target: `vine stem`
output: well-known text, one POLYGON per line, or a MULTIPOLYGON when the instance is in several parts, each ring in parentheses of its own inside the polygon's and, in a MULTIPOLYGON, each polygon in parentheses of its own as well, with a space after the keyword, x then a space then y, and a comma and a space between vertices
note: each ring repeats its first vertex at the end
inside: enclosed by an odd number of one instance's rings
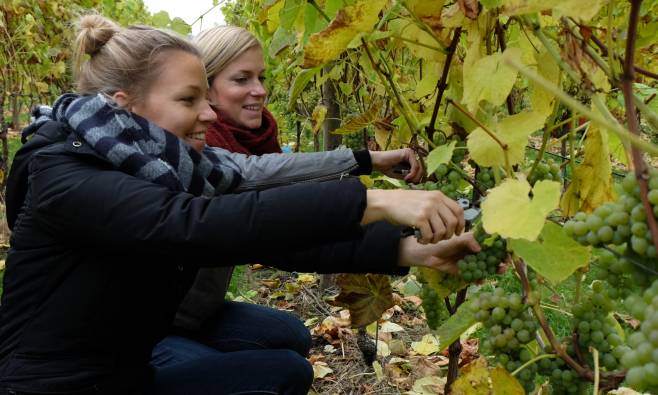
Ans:
POLYGON ((414 134, 415 134, 419 131, 418 122, 412 118, 407 109, 391 77, 390 73, 383 71, 375 60, 366 41, 362 37, 361 41, 368 57, 373 67, 382 81, 392 92, 398 105, 398 109, 402 114, 405 120, 414 134))
POLYGON ((524 369, 528 366, 540 360, 550 358, 556 358, 560 357, 556 354, 540 354, 522 365, 513 372, 510 375, 515 376, 524 369))
POLYGON ((309 0, 309 2, 318 12, 327 22, 331 21, 331 17, 330 19, 328 16, 316 2, 315 0, 309 0))
POLYGON ((452 105, 474 122, 486 133, 500 146, 503 151, 505 163, 506 170, 508 177, 512 178, 512 169, 510 164, 508 151, 510 147, 505 143, 500 140, 497 135, 474 116, 459 104, 448 97, 447 102, 452 105))
POLYGON ((440 80, 437 83, 438 93, 433 110, 431 120, 428 126, 427 132, 429 140, 432 140, 433 134, 435 130, 435 125, 438 114, 438 110, 443 97, 444 92, 447 87, 447 79, 451 63, 461 34, 462 29, 461 26, 455 29, 452 40, 450 44, 440 80))
MULTIPOLYGON (((631 7, 627 37, 621 87, 624 97, 627 121, 630 132, 637 136, 640 136, 639 127, 638 115, 636 111, 632 88, 634 81, 634 61, 635 43, 637 35, 637 27, 642 0, 631 0, 631 7)), ((640 197, 644 207, 654 246, 658 249, 658 225, 648 198, 648 167, 642 156, 642 152, 634 145, 631 150, 635 175, 640 187, 640 197)))
POLYGON ((542 87, 554 95, 574 111, 582 114, 606 129, 611 131, 619 137, 623 141, 629 142, 633 145, 655 156, 658 156, 658 147, 643 140, 620 125, 609 121, 605 117, 594 112, 589 109, 556 86, 542 77, 526 68, 523 64, 509 57, 505 59, 506 64, 516 69, 522 74, 542 87))

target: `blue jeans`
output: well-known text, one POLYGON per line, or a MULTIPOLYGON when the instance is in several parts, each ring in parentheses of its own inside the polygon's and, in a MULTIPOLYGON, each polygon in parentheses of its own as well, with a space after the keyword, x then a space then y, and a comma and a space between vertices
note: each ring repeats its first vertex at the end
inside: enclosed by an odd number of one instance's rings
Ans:
POLYGON ((227 301, 218 315, 209 321, 196 333, 189 337, 169 336, 156 345, 152 353, 151 362, 155 372, 153 394, 162 395, 183 394, 187 395, 202 394, 207 395, 268 394, 307 395, 313 379, 313 370, 305 358, 311 346, 310 332, 296 317, 289 313, 258 305, 227 301))

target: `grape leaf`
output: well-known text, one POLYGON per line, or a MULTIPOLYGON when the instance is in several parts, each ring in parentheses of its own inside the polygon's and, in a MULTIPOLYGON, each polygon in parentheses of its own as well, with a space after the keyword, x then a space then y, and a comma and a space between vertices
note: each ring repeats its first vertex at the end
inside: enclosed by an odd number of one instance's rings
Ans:
POLYGON ((364 128, 368 126, 376 120, 382 105, 381 101, 375 101, 367 111, 363 113, 353 117, 343 123, 340 128, 337 129, 332 132, 334 134, 342 134, 340 135, 351 134, 360 131, 364 128))
POLYGON ((485 100, 496 106, 504 103, 512 88, 516 80, 517 74, 517 70, 513 69, 505 64, 503 57, 509 56, 519 59, 522 51, 518 48, 508 48, 502 53, 499 52, 476 60, 471 66, 467 67, 465 60, 464 75, 464 95, 462 101, 467 107, 469 111, 476 112, 478 105, 481 100, 485 100))
POLYGON ((502 3, 504 15, 510 16, 540 12, 546 10, 552 9, 554 17, 566 16, 587 21, 594 17, 598 12, 601 7, 607 1, 603 0, 591 0, 587 1, 577 0, 503 0, 502 3))
POLYGON ((572 238, 566 235, 561 226, 551 222, 547 222, 544 227, 538 240, 533 242, 521 239, 509 239, 508 242, 512 250, 518 255, 531 267, 544 277, 554 284, 556 284, 566 279, 579 268, 587 265, 590 257, 590 249, 581 245, 572 238))
POLYGON ((470 306, 475 299, 467 299, 467 301, 460 306, 455 314, 450 316, 447 320, 443 322, 439 328, 435 332, 439 339, 439 350, 442 351, 446 349, 465 332, 477 322, 471 310, 470 306))
MULTIPOLYGON (((497 124, 494 128, 496 135, 502 142, 508 146, 508 154, 510 165, 521 163, 525 157, 525 148, 531 133, 543 127, 547 115, 537 112, 531 111, 513 115, 505 118, 497 124)), ((467 145, 472 159, 480 165, 485 167, 500 166, 506 165, 502 147, 489 135, 479 126, 468 135, 467 145)))
POLYGON ((451 388, 451 395, 478 395, 482 394, 495 395, 524 395, 525 391, 520 383, 508 372, 504 369, 499 367, 491 369, 489 368, 485 359, 482 357, 474 361, 463 367, 460 375, 451 388))
POLYGON ((414 56, 430 61, 435 62, 445 60, 445 55, 438 49, 441 49, 434 36, 418 27, 416 23, 403 19, 397 19, 389 22, 389 28, 398 36, 406 40, 399 40, 398 46, 410 49, 414 56))
POLYGON ((446 144, 439 146, 431 151, 427 157, 426 162, 426 169, 428 174, 432 174, 438 167, 440 165, 449 162, 451 158, 456 144, 456 140, 452 140, 449 144, 446 144))
POLYGON ((285 0, 283 8, 279 11, 280 28, 287 30, 292 30, 296 21, 298 16, 303 9, 306 1, 300 0, 285 0))
POLYGON ((305 88, 315 75, 317 75, 321 68, 315 68, 303 70, 295 76, 292 86, 290 90, 290 96, 288 104, 289 111, 293 111, 297 98, 305 88))
POLYGON ((355 35, 361 32, 370 31, 375 23, 378 21, 378 15, 386 3, 386 0, 359 0, 352 5, 338 11, 335 17, 326 29, 311 36, 309 42, 305 47, 303 68, 317 67, 337 58, 346 48, 355 35))
MULTIPOLYGON (((552 112, 555 99, 554 95, 535 83, 531 83, 530 87, 531 90, 530 99, 533 111, 542 114, 546 119, 552 112)), ((548 51, 545 50, 538 54, 535 54, 538 73, 546 79, 556 85, 559 83, 560 74, 560 70, 558 65, 548 51)))
POLYGON ((423 63, 423 75, 421 80, 417 84, 415 89, 414 96, 417 99, 419 99, 429 95, 436 89, 439 78, 439 66, 437 62, 428 62, 423 63))
POLYGON ((334 303, 337 305, 347 307, 350 311, 351 322, 353 327, 361 327, 366 325, 379 319, 384 311, 394 306, 392 295, 392 290, 388 276, 376 274, 340 274, 336 280, 336 284, 341 288, 341 292, 335 299, 334 303))
POLYGON ((533 198, 528 197, 532 188, 525 179, 507 179, 491 190, 482 204, 483 225, 485 230, 490 234, 497 233, 505 238, 521 238, 533 241, 538 237, 544 225, 545 219, 548 213, 557 208, 560 196, 560 183, 546 180, 537 182, 532 190, 533 198))
POLYGON ((327 110, 326 106, 320 104, 315 107, 313 111, 311 120, 312 124, 312 130, 314 134, 318 133, 326 116, 327 110))
POLYGON ((603 130, 593 123, 588 129, 584 145, 585 154, 583 162, 577 166, 572 177, 572 181, 562 197, 561 206, 563 213, 567 216, 571 216, 580 211, 590 212, 602 204, 615 199, 614 191, 612 183, 612 168, 608 145, 608 136, 607 131, 603 130))

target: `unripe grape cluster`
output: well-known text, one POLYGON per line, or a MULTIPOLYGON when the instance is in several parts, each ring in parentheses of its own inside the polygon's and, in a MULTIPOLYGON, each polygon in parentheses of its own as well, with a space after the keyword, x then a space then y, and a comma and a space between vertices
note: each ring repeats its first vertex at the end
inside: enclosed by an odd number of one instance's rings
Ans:
POLYGON ((494 172, 492 168, 480 167, 476 174, 476 180, 482 190, 487 190, 493 188, 495 185, 495 179, 494 172))
POLYGON ((457 262, 459 270, 459 275, 465 282, 474 282, 496 274, 501 263, 507 255, 505 240, 496 235, 489 246, 484 242, 489 236, 481 230, 476 230, 475 235, 476 239, 482 247, 481 251, 476 254, 468 255, 457 262))
MULTIPOLYGON (((523 301, 521 295, 517 293, 506 294, 502 288, 498 288, 491 292, 482 292, 471 304, 471 310, 476 320, 480 321, 487 330, 487 337, 481 344, 482 351, 486 353, 493 353, 496 357, 497 362, 508 371, 512 372, 531 359, 532 355, 525 346, 534 340, 537 324, 527 305, 523 301)), ((532 364, 519 373, 518 379, 527 391, 531 391, 534 387, 535 376, 537 371, 537 364, 532 364)))
MULTIPOLYGON (((629 173, 622 182, 622 194, 617 201, 598 206, 590 215, 580 212, 564 225, 565 232, 584 245, 600 246, 610 244, 620 246, 626 244, 628 250, 642 258, 655 259, 657 254, 647 222, 647 214, 640 198, 640 189, 634 174, 629 173)), ((653 211, 648 215, 658 216, 658 174, 657 170, 652 170, 649 185, 650 190, 648 196, 653 211)))
MULTIPOLYGON (((580 395, 591 394, 591 383, 581 377, 570 367, 566 363, 562 358, 546 358, 538 361, 538 371, 540 375, 547 377, 553 394, 575 394, 580 395)), ((569 346, 566 347, 568 355, 575 357, 571 338, 566 338, 562 341, 569 346)), ((554 353, 549 344, 545 348, 546 353, 554 353)))
POLYGON ((631 334, 628 338, 628 347, 624 347, 621 358, 621 363, 623 367, 628 369, 626 376, 627 385, 637 390, 652 393, 658 393, 658 279, 640 295, 631 295, 626 299, 627 310, 641 321, 640 330, 631 334))
POLYGON ((592 284, 592 292, 587 294, 581 301, 572 308, 573 318, 573 327, 576 332, 581 355, 587 356, 589 366, 594 366, 589 347, 595 348, 599 353, 599 359, 600 365, 610 372, 619 368, 619 360, 626 349, 622 338, 616 329, 616 324, 610 314, 614 310, 614 305, 607 292, 603 283, 595 280, 592 284))
POLYGON ((632 264, 628 257, 620 256, 611 251, 605 250, 601 250, 598 259, 596 263, 599 270, 596 271, 596 279, 604 281, 608 284, 607 290, 608 296, 612 299, 624 299, 630 292, 634 282, 632 274, 640 274, 635 272, 632 264))
POLYGON ((533 186, 537 181, 546 180, 558 181, 562 181, 559 165, 554 162, 550 160, 546 162, 542 162, 538 163, 535 169, 532 173, 528 179, 529 184, 533 186))
POLYGON ((432 287, 426 285, 422 287, 420 296, 422 301, 422 306, 426 316, 427 325, 431 329, 435 330, 449 317, 449 313, 446 308, 443 300, 432 287))
POLYGON ((459 192, 461 185, 462 177, 457 170, 451 170, 447 164, 442 164, 434 171, 438 181, 436 183, 428 181, 422 184, 423 189, 428 190, 439 190, 452 199, 457 199, 459 196, 459 192))

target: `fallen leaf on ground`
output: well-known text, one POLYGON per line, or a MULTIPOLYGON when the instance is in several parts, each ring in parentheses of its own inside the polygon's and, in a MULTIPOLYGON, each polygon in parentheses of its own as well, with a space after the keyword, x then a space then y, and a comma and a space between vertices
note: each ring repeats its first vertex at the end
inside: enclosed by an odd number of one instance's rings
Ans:
POLYGON ((318 362, 312 365, 312 366, 314 374, 314 379, 323 378, 329 374, 333 373, 333 370, 327 366, 328 365, 324 362, 318 362))
POLYGON ((406 392, 405 395, 432 395, 443 394, 446 381, 446 377, 429 376, 420 379, 415 382, 411 391, 406 392))
POLYGON ((439 340, 433 335, 429 334, 424 336, 423 336, 422 340, 417 342, 412 342, 412 350, 418 354, 423 355, 429 355, 439 352, 439 340))

